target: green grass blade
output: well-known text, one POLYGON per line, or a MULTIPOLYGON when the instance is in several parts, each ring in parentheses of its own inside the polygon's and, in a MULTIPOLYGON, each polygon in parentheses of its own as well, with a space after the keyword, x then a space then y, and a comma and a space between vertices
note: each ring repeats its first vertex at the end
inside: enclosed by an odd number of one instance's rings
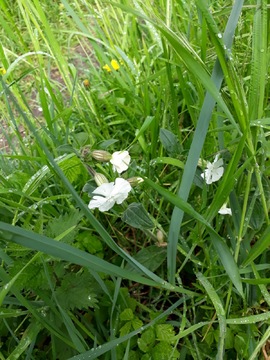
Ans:
POLYGON ((217 293, 210 282, 208 281, 202 273, 197 273, 196 275, 198 279, 205 289, 215 308, 217 315, 219 323, 219 329, 220 333, 219 337, 218 352, 216 358, 218 360, 223 360, 224 356, 225 345, 226 331, 226 316, 224 308, 222 302, 217 293))
POLYGON ((254 246, 253 246, 248 254, 242 265, 244 267, 250 264, 268 248, 270 244, 270 226, 268 226, 265 230, 263 234, 261 236, 256 242, 254 246))
POLYGON ((270 334, 270 327, 268 327, 264 333, 262 337, 258 343, 256 347, 251 355, 248 360, 254 360, 258 359, 259 354, 262 350, 262 349, 269 340, 270 334))
POLYGON ((214 99, 214 105, 216 102, 228 117, 232 123, 235 123, 233 116, 222 98, 219 93, 218 89, 215 84, 212 78, 210 77, 205 65, 185 37, 180 33, 176 34, 157 18, 151 19, 140 12, 133 9, 125 5, 113 3, 113 6, 119 7, 125 11, 145 20, 146 21, 153 24, 162 34, 171 46, 181 62, 183 62, 191 74, 197 79, 199 79, 209 93, 209 98, 214 99))
MULTIPOLYGON (((212 93, 208 92, 206 96, 202 107, 193 139, 189 152, 184 171, 180 187, 177 194, 178 197, 187 200, 188 198, 192 183, 203 146, 212 114, 212 112, 216 102, 215 98, 213 98, 212 93)), ((169 282, 174 283, 174 279, 176 268, 176 258, 178 238, 184 214, 182 210, 178 208, 174 208, 171 220, 168 238, 168 253, 167 257, 168 273, 168 278, 169 282)), ((211 82, 217 91, 220 89, 223 78, 223 73, 218 60, 217 59, 212 75, 211 82)), ((240 15, 238 6, 234 6, 231 14, 235 14, 234 16, 235 20, 233 30, 235 30, 237 24, 237 20, 240 15)), ((230 27, 231 36, 226 37, 226 46, 229 47, 234 31, 232 31, 232 27, 230 27)), ((227 25, 225 33, 229 30, 227 25)))
POLYGON ((194 210, 191 205, 190 205, 176 195, 156 184, 152 181, 146 178, 145 181, 153 189, 154 189, 161 195, 175 206, 191 216, 199 222, 203 224, 209 233, 211 237, 213 245, 215 249, 224 268, 232 282, 241 295, 244 298, 242 284, 238 268, 232 255, 230 250, 224 241, 205 219, 205 218, 194 210))
POLYGON ((61 259, 89 268, 94 271, 125 278, 136 282, 143 283, 150 286, 163 287, 169 290, 179 291, 191 295, 196 295, 193 292, 180 288, 172 286, 157 276, 156 277, 160 281, 155 281, 142 277, 142 276, 116 266, 100 258, 77 249, 67 244, 58 242, 45 236, 37 234, 19 227, 0 222, 1 238, 7 241, 11 241, 34 250, 46 253, 61 259))
POLYGON ((231 318, 226 320, 227 324, 237 325, 244 324, 254 324, 254 323, 266 321, 270 319, 270 313, 269 311, 256 315, 251 315, 246 317, 236 318, 231 318))
MULTIPOLYGON (((256 279, 254 280, 258 281, 258 285, 266 303, 270 306, 270 295, 266 286, 265 285, 269 284, 270 280, 269 282, 270 279, 264 279, 261 278, 258 271, 253 263, 251 263, 251 265, 254 275, 256 279), (264 282, 263 280, 264 280, 266 281, 264 282)), ((251 278, 250 280, 252 280, 251 278)))
POLYGON ((268 55, 267 46, 268 29, 267 28, 267 0, 258 0, 254 16, 252 53, 250 86, 248 102, 249 106, 250 120, 262 119, 260 118, 263 117, 265 102, 265 92, 267 80, 268 55))
POLYGON ((35 321, 34 322, 30 324, 24 332, 22 338, 19 343, 6 360, 17 360, 26 350, 36 338, 38 334, 42 328, 41 324, 35 321))

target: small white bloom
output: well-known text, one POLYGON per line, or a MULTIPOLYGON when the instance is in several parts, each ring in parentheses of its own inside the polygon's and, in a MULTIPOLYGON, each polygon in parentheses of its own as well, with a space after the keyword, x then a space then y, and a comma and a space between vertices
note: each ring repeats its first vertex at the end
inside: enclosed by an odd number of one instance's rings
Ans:
POLYGON ((97 188, 93 191, 94 197, 90 201, 89 206, 88 204, 89 209, 93 209, 98 208, 102 212, 110 210, 114 205, 115 203, 120 204, 128 197, 128 194, 131 190, 131 186, 127 180, 120 178, 116 178, 115 183, 111 182, 112 183, 104 183, 97 188))
POLYGON ((231 209, 226 207, 226 202, 225 205, 224 203, 218 212, 219 214, 224 215, 232 215, 232 213, 231 209))
POLYGON ((118 152, 114 152, 111 157, 110 162, 113 166, 113 171, 117 171, 119 174, 128 169, 129 164, 131 159, 128 151, 116 151, 118 152))
POLYGON ((219 155, 216 155, 216 156, 213 163, 207 161, 207 165, 206 168, 202 174, 201 173, 202 178, 204 178, 207 184, 210 184, 219 180, 222 176, 224 172, 223 163, 223 159, 218 159, 219 155))

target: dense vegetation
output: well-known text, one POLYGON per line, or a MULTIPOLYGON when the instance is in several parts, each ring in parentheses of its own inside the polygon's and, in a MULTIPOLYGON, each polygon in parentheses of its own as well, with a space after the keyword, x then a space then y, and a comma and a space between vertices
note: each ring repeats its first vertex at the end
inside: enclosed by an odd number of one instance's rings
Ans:
POLYGON ((1 41, 0 48, 1 95, 0 144, 0 256, 1 260, 0 275, 0 359, 110 359, 114 360, 223 359, 269 359, 268 340, 270 334, 269 255, 270 231, 269 216, 270 198, 269 129, 269 7, 266 0, 249 1, 207 0, 118 0, 114 2, 99 0, 45 0, 1 0, 0 5, 1 41))

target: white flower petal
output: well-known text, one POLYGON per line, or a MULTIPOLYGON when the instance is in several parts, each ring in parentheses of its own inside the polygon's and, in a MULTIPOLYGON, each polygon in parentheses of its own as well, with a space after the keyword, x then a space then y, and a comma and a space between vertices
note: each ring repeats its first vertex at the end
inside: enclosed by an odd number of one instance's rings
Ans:
POLYGON ((127 170, 131 159, 128 151, 117 151, 119 152, 114 152, 112 155, 112 159, 111 157, 110 162, 113 166, 113 171, 117 171, 119 174, 127 170))
POLYGON ((115 204, 115 200, 111 198, 105 200, 107 201, 103 203, 99 208, 100 211, 102 212, 110 210, 115 204))
POLYGON ((109 196, 111 193, 114 187, 114 183, 112 182, 110 183, 104 183, 98 187, 93 191, 93 194, 102 195, 105 197, 109 196))
POLYGON ((103 205, 107 200, 105 197, 99 196, 94 196, 90 201, 88 206, 90 210, 91 209, 98 208, 98 207, 103 205))
POLYGON ((223 163, 223 159, 218 159, 219 155, 216 155, 216 156, 213 163, 211 163, 207 161, 207 165, 206 168, 202 174, 201 173, 202 178, 204 178, 207 184, 210 184, 219 180, 222 176, 224 172, 223 163))
POLYGON ((224 203, 218 212, 219 214, 224 215, 232 215, 232 213, 231 209, 226 207, 226 203, 225 205, 224 203))
POLYGON ((213 164, 215 169, 216 168, 222 167, 223 163, 223 159, 222 158, 216 161, 215 160, 213 164))
POLYGON ((131 191, 131 187, 130 183, 126 180, 121 178, 116 178, 115 183, 105 183, 101 185, 93 191, 94 196, 90 201, 88 206, 90 210, 91 209, 99 208, 100 211, 108 211, 113 207, 115 203, 120 204, 128 197, 128 193, 131 191))
POLYGON ((127 180, 120 178, 116 178, 115 182, 115 186, 113 190, 111 195, 113 196, 117 204, 121 204, 128 196, 128 195, 132 188, 130 184, 127 180))
POLYGON ((94 196, 90 201, 88 206, 90 210, 91 209, 99 208, 99 210, 103 212, 106 211, 107 211, 113 207, 115 203, 114 199, 108 199, 104 197, 98 196, 94 196))
POLYGON ((215 182, 219 180, 222 176, 224 172, 224 168, 223 167, 219 167, 221 168, 218 168, 212 171, 212 182, 215 182))

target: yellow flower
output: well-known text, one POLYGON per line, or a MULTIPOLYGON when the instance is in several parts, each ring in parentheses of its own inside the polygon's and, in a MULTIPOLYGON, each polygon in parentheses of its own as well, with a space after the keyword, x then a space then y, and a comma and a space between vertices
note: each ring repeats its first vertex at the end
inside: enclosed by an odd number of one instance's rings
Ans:
POLYGON ((111 61, 111 68, 107 63, 104 67, 103 65, 103 69, 107 71, 107 72, 111 72, 113 67, 114 70, 119 70, 120 66, 118 62, 114 59, 112 60, 111 61))
POLYGON ((90 81, 88 79, 84 79, 83 82, 83 84, 85 88, 89 88, 90 86, 90 81))
POLYGON ((6 72, 5 68, 1 67, 0 70, 0 75, 2 75, 2 76, 6 74, 6 72))

